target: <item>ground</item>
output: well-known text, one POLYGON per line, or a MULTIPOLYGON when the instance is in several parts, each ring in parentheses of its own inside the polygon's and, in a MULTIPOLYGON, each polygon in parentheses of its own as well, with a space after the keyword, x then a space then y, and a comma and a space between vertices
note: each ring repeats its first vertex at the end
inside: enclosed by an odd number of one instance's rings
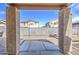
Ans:
POLYGON ((42 40, 23 40, 23 42, 21 42, 20 51, 19 55, 20 54, 25 55, 23 54, 28 55, 62 55, 62 54, 59 50, 59 49, 55 44, 45 40, 46 41, 42 40))
MULTIPOLYGON (((58 39, 54 37, 42 36, 32 36, 28 37, 30 36, 26 37, 22 36, 24 37, 21 37, 20 42, 20 47, 18 51, 19 51, 19 54, 24 55, 62 55, 62 54, 59 49, 58 46, 58 39), (38 38, 39 38, 39 39, 38 40, 38 38)), ((71 54, 78 55, 79 55, 79 41, 78 40, 74 40, 72 43, 72 50, 71 54)), ((6 39, 2 37, 0 39, 0 54, 2 55, 3 54, 7 54, 6 49, 6 39)), ((76 39, 78 39, 77 37, 76 39)))

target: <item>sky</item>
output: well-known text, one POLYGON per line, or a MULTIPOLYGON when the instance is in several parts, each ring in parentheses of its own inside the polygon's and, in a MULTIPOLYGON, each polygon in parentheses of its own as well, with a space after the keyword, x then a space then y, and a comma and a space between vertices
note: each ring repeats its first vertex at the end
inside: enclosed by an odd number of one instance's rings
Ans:
MULTIPOLYGON (((54 10, 19 10, 20 14, 20 21, 30 20, 34 20, 39 22, 40 26, 44 25, 44 24, 53 20, 59 19, 58 18, 58 12, 60 11, 54 10)), ((79 20, 79 3, 75 3, 71 5, 71 9, 72 13, 73 21, 79 20)), ((0 5, 0 20, 6 20, 6 10, 7 4, 3 4, 5 3, 1 4, 0 5)))

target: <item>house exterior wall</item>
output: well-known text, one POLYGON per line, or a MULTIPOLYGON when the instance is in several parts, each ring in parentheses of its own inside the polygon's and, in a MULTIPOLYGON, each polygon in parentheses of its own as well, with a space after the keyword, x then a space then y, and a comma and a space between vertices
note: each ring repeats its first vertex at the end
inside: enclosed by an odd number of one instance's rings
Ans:
POLYGON ((58 20, 54 20, 50 22, 49 22, 44 26, 48 27, 58 27, 58 20))
POLYGON ((24 23, 20 23, 20 27, 38 27, 38 23, 32 22, 27 22, 29 23, 25 22, 24 23))
POLYGON ((73 31, 73 35, 79 35, 79 23, 75 23, 73 24, 72 25, 73 30, 72 28, 73 31))

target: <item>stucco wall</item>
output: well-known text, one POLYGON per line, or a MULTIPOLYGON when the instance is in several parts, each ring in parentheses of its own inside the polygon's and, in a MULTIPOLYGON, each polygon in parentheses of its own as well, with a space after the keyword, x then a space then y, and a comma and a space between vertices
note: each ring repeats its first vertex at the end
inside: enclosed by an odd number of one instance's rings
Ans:
POLYGON ((55 28, 21 28, 20 31, 20 35, 48 35, 53 34, 58 32, 59 31, 55 28))
MULTIPOLYGON (((20 35, 47 35, 54 34, 58 34, 58 29, 56 28, 28 28, 22 27, 24 28, 20 28, 20 35)), ((2 37, 6 37, 6 27, 2 26, 0 26, 0 30, 4 31, 3 32, 3 33, 2 37)), ((73 26, 73 34, 78 34, 79 36, 79 29, 78 31, 79 28, 74 28, 73 26)))

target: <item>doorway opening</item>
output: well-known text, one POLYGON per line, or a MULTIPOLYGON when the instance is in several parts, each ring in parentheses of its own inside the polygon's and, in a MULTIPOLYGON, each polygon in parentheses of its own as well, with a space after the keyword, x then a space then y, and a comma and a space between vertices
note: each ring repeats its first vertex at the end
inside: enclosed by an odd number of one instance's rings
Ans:
MULTIPOLYGON (((71 50, 72 45, 71 47, 72 41, 72 26, 71 13, 70 4, 61 4, 63 3, 59 4, 48 4, 50 3, 46 4, 48 3, 44 4, 41 3, 37 4, 8 4, 10 5, 7 9, 7 17, 8 15, 7 19, 6 23, 7 21, 7 48, 8 54, 17 54, 19 49, 18 50, 19 46, 17 46, 18 42, 20 38, 19 34, 20 36, 20 30, 19 32, 20 28, 19 26, 20 24, 19 20, 21 20, 17 18, 20 18, 18 16, 18 12, 16 11, 21 10, 59 10, 60 11, 59 14, 59 36, 58 34, 59 40, 59 47, 62 53, 67 54, 69 54, 70 53, 72 49, 71 50), (14 14, 13 15, 13 16, 10 15, 14 14), (10 31, 12 32, 9 32, 10 31)), ((29 29, 28 33, 30 33, 28 37, 30 36, 31 32, 29 29)), ((29 24, 30 27, 32 27, 33 23, 32 21, 30 26, 29 24)), ((50 35, 52 37, 55 35, 50 35)), ((33 48, 35 46, 34 44, 33 48)))
POLYGON ((59 16, 58 12, 60 11, 56 10, 19 10, 20 16, 20 51, 19 49, 20 54, 39 54, 37 55, 43 54, 41 55, 48 54, 54 54, 58 53, 59 54, 63 54, 59 52, 58 43, 58 14, 59 16))

